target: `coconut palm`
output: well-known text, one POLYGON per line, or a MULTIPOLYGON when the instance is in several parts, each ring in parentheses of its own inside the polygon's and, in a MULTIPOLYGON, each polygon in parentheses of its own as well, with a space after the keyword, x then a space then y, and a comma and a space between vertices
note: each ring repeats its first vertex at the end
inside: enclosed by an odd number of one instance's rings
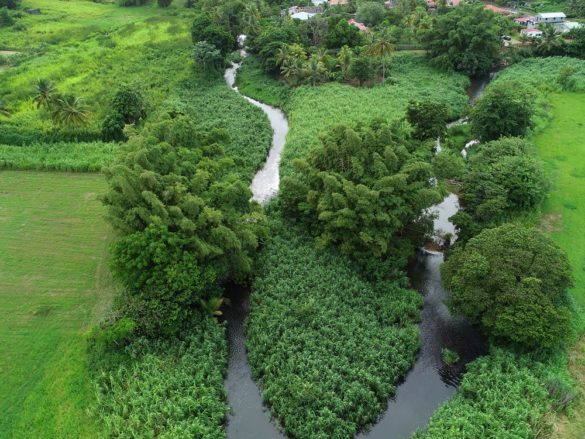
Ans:
POLYGON ((354 54, 351 48, 346 45, 344 45, 338 53, 337 58, 337 65, 341 70, 342 75, 344 79, 347 79, 349 70, 354 54))
POLYGON ((328 73, 327 69, 324 63, 320 61, 318 56, 314 54, 310 58, 306 64, 304 70, 305 76, 311 85, 316 85, 326 80, 328 73))
POLYGON ((77 127, 85 125, 87 122, 89 114, 81 98, 70 95, 66 95, 58 98, 55 103, 52 115, 53 121, 63 126, 77 127))
POLYGON ((49 80, 45 79, 39 79, 36 85, 36 90, 37 94, 33 99, 38 109, 42 106, 49 109, 56 103, 58 96, 57 90, 54 86, 49 80))
POLYGON ((394 51, 394 46, 392 42, 389 37, 383 35, 374 41, 368 48, 368 53, 372 56, 380 59, 382 66, 382 82, 386 81, 385 80, 385 73, 389 57, 394 51))
POLYGON ((557 32, 553 26, 549 24, 543 27, 542 30, 543 34, 538 43, 536 49, 539 54, 544 55, 553 55, 559 53, 564 43, 562 35, 558 32, 557 32))

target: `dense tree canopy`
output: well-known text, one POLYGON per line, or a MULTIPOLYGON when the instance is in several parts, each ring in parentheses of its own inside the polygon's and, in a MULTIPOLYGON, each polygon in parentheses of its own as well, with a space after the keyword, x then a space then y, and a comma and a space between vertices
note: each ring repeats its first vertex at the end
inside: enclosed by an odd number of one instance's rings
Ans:
POLYGON ((463 179, 461 198, 464 208, 453 217, 452 221, 458 228, 460 241, 465 241, 476 234, 484 228, 499 225, 511 215, 531 209, 538 205, 543 199, 546 194, 548 183, 539 163, 534 154, 534 149, 527 140, 516 138, 503 138, 499 140, 479 145, 475 154, 470 158, 468 170, 463 179))
POLYGON ((210 44, 214 45, 224 56, 231 52, 235 47, 236 40, 230 33, 230 32, 216 22, 211 15, 204 13, 196 16, 192 24, 191 34, 193 43, 195 44, 201 41, 205 41, 210 44))
POLYGON ((442 103, 427 101, 423 102, 411 101, 407 108, 407 121, 413 126, 414 130, 413 136, 418 139, 423 140, 431 138, 435 139, 443 134, 446 130, 446 124, 449 117, 449 109, 447 105, 442 103))
POLYGON ((229 273, 237 277, 249 273, 252 265, 252 255, 258 244, 258 238, 264 234, 264 216, 257 204, 249 202, 251 193, 245 182, 236 176, 233 159, 225 156, 218 142, 225 141, 225 132, 216 130, 209 133, 199 133, 187 117, 165 120, 145 127, 142 133, 129 141, 126 153, 117 165, 108 170, 107 177, 110 188, 105 197, 111 221, 116 229, 127 234, 142 231, 151 224, 164 225, 172 233, 176 233, 186 240, 187 247, 194 251, 199 261, 212 263, 221 277, 229 273))
POLYGON ((311 228, 317 235, 317 241, 321 246, 339 245, 343 253, 355 256, 376 257, 387 255, 392 247, 392 238, 416 219, 425 208, 440 200, 439 192, 430 184, 432 173, 431 165, 417 157, 417 143, 408 140, 398 124, 389 125, 380 121, 374 121, 369 126, 359 125, 354 128, 336 126, 321 137, 321 143, 310 154, 308 160, 296 160, 295 165, 300 173, 299 177, 285 177, 282 183, 282 196, 289 210, 302 217, 311 224, 311 228))
POLYGON ((444 14, 436 16, 433 21, 433 25, 426 33, 424 37, 432 61, 440 67, 462 72, 470 76, 478 76, 488 73, 498 61, 500 56, 501 36, 503 32, 502 21, 496 14, 483 8, 483 4, 477 5, 464 4, 459 7, 455 8, 444 14))
POLYGON ((442 267, 443 280, 450 291, 449 306, 455 313, 467 316, 473 323, 481 326, 492 337, 514 343, 529 349, 543 348, 554 349, 571 333, 571 312, 568 303, 567 289, 571 286, 571 268, 566 256, 551 239, 541 231, 512 224, 507 224, 497 228, 485 230, 468 242, 464 248, 457 248, 442 267))
POLYGON ((478 99, 471 113, 472 128, 475 135, 484 141, 494 140, 506 136, 523 136, 531 124, 531 118, 534 112, 534 94, 531 90, 519 83, 511 81, 502 81, 491 85, 480 99, 478 99))
POLYGON ((359 4, 357 11, 356 17, 357 21, 365 23, 368 26, 375 26, 379 24, 384 18, 386 13, 386 9, 383 4, 378 2, 372 1, 367 1, 359 4))

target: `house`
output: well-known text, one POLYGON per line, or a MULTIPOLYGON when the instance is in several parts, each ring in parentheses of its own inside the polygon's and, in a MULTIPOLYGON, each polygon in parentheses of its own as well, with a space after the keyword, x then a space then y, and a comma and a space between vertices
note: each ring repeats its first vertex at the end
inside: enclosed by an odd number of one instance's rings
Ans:
POLYGON ((536 17, 534 16, 524 16, 516 18, 513 21, 518 24, 522 26, 527 27, 534 28, 536 23, 536 17))
POLYGON ((511 13, 509 10, 496 6, 488 4, 484 6, 484 9, 489 10, 497 14, 502 15, 510 15, 511 13))
POLYGON ((550 24, 563 23, 566 19, 566 15, 562 12, 553 12, 551 13, 539 13, 536 18, 537 18, 536 23, 539 24, 550 24))
POLYGON ((384 4, 385 8, 390 9, 394 8, 396 5, 396 1, 394 0, 388 0, 384 2, 384 4))
POLYGON ((349 4, 349 0, 329 0, 329 5, 332 6, 336 6, 345 5, 349 4))
POLYGON ((436 4, 435 0, 426 0, 426 5, 428 9, 434 9, 436 8, 436 4))
POLYGON ((308 20, 317 14, 305 12, 300 12, 289 15, 291 18, 296 19, 303 21, 307 21, 308 20))
POLYGON ((323 12, 323 8, 320 6, 293 6, 288 9, 288 14, 291 18, 300 20, 305 21, 309 19, 318 14, 323 12))
POLYGON ((358 22, 354 19, 353 18, 349 20, 348 19, 348 23, 358 28, 360 31, 365 32, 369 32, 369 28, 364 24, 360 22, 358 22))
POLYGON ((533 28, 527 28, 521 30, 521 35, 525 35, 531 38, 541 38, 543 33, 541 30, 533 28))

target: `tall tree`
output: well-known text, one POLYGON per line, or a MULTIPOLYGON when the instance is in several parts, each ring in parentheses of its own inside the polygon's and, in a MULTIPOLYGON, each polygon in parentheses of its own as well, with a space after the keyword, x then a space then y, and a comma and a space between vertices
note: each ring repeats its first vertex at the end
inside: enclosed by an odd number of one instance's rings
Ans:
POLYGON ((501 37, 504 30, 501 18, 492 12, 484 9, 483 4, 474 5, 470 4, 464 4, 442 15, 435 16, 432 28, 424 34, 423 39, 428 49, 432 62, 441 67, 462 72, 470 76, 480 76, 489 72, 500 59, 501 37))
POLYGON ((374 40, 374 42, 368 47, 368 51, 370 55, 379 59, 381 63, 382 69, 382 82, 385 82, 385 78, 387 65, 389 61, 390 56, 394 50, 394 46, 392 41, 387 35, 382 35, 374 40))
POLYGON ((82 99, 72 95, 59 96, 54 105, 52 111, 52 117, 55 122, 61 125, 72 127, 80 127, 86 125, 89 117, 89 113, 82 99))
POLYGON ((507 224, 497 228, 485 230, 466 244, 465 248, 456 249, 442 267, 443 280, 450 293, 448 304, 453 312, 466 316, 471 322, 480 326, 493 338, 513 343, 528 349, 548 348, 555 349, 572 334, 571 313, 567 291, 571 284, 571 268, 567 257, 559 248, 552 239, 537 229, 527 229, 519 225, 507 224))
POLYGON ((33 99, 36 104, 37 108, 44 107, 50 109, 55 103, 58 97, 58 93, 55 87, 49 80, 45 79, 39 79, 36 85, 36 94, 33 99))

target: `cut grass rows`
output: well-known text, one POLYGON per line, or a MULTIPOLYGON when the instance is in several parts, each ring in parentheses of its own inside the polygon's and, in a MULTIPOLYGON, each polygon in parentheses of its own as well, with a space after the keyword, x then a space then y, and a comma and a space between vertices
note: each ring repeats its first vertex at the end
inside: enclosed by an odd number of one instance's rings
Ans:
POLYGON ((0 176, 0 372, 3 378, 0 382, 0 438, 41 438, 93 437, 94 424, 86 410, 95 397, 89 378, 82 332, 94 321, 111 297, 113 288, 105 262, 110 233, 103 216, 104 210, 97 197, 105 190, 105 181, 102 175, 62 174, 3 171, 0 176))

